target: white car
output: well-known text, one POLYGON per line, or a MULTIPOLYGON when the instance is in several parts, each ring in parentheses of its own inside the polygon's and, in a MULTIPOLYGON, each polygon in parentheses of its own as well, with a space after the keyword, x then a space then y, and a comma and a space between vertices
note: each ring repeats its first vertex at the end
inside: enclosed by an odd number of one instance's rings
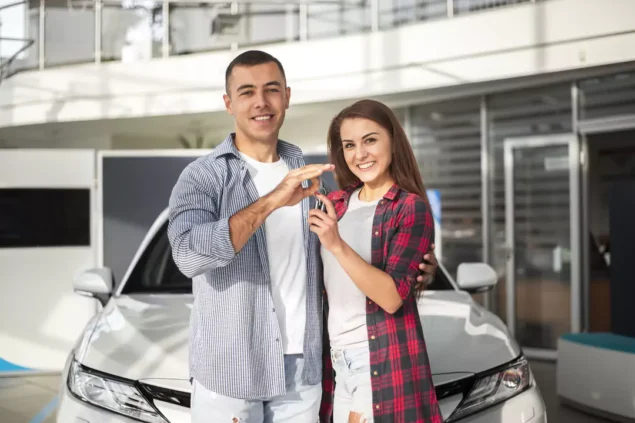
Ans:
MULTIPOLYGON (((95 297, 105 306, 89 323, 68 358, 63 374, 57 418, 57 423, 130 423, 134 422, 169 423, 190 423, 190 388, 188 365, 188 337, 190 313, 192 306, 191 280, 182 275, 173 262, 167 235, 167 209, 156 220, 139 249, 122 281, 114 292, 112 272, 106 268, 89 270, 78 277, 74 283, 76 292, 95 297)), ((547 423, 546 409, 528 363, 519 346, 500 319, 473 301, 468 291, 491 288, 497 280, 494 270, 484 264, 473 263, 460 265, 456 284, 441 264, 434 280, 420 301, 420 310, 439 402, 446 422, 480 423, 547 423)))

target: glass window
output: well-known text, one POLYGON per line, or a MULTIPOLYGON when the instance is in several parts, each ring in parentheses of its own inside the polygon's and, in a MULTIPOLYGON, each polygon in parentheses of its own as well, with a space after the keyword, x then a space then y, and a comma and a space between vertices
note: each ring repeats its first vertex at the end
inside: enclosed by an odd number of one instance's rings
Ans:
POLYGON ((369 31, 371 26, 370 6, 370 2, 366 0, 360 1, 346 1, 339 4, 309 4, 308 9, 308 39, 322 38, 357 33, 369 31))
POLYGON ((379 0, 379 25, 380 29, 387 29, 414 23, 418 21, 425 21, 442 18, 447 18, 447 0, 379 0))
MULTIPOLYGON (((244 14, 233 13, 229 4, 211 4, 184 3, 170 5, 170 34, 171 54, 180 55, 229 48, 233 42, 242 43, 245 39, 244 14)), ((241 6, 242 10, 247 6, 241 6)))
MULTIPOLYGON (((192 293, 192 280, 181 273, 173 259, 172 252, 167 234, 167 222, 158 232, 140 258, 124 287, 122 291, 124 295, 139 293, 192 293)), ((439 267, 437 273, 426 289, 431 290, 450 290, 455 289, 439 267)))
POLYGON ((507 140, 531 137, 546 140, 552 135, 572 132, 571 91, 569 83, 555 86, 539 87, 492 96, 488 99, 489 135, 491 156, 490 164, 492 221, 493 263, 497 273, 504 276, 495 289, 495 307, 500 317, 507 322, 506 292, 507 276, 506 266, 508 256, 513 252, 515 259, 514 279, 516 288, 515 317, 516 337, 523 346, 554 349, 558 336, 570 329, 570 291, 568 261, 570 248, 569 159, 567 145, 548 145, 542 147, 515 149, 510 165, 513 170, 511 193, 514 209, 514 245, 511 251, 506 244, 504 147, 507 140))
POLYGON ((635 72, 631 73, 624 73, 591 79, 580 82, 580 86, 581 119, 590 119, 623 115, 635 114, 635 72))
POLYGON ((14 2, 6 0, 1 4, 6 5, 12 4, 13 5, 0 10, 0 33, 4 39, 0 40, 0 60, 7 68, 3 69, 4 77, 23 70, 33 69, 39 67, 39 0, 29 0, 25 3, 14 2), (5 62, 13 57, 13 62, 9 65, 5 62))
POLYGON ((455 278, 457 266, 463 262, 482 262, 481 172, 480 158, 481 150, 480 109, 480 98, 472 98, 458 101, 416 106, 410 110, 410 139, 417 158, 426 188, 437 192, 440 203, 440 224, 442 228, 440 251, 444 265, 455 278))
POLYGON ((0 189, 0 248, 43 247, 90 246, 90 192, 86 189, 0 189))
POLYGON ((506 6, 524 3, 528 3, 536 0, 453 0, 454 8, 454 15, 485 11, 506 6))
POLYGON ((95 11, 91 2, 75 2, 64 0, 45 0, 46 9, 44 42, 45 52, 45 66, 51 66, 90 62, 94 61, 95 55, 95 11))
POLYGON ((171 248, 167 234, 167 222, 159 231, 142 255, 139 261, 136 265, 122 292, 123 294, 140 293, 190 293, 192 290, 192 280, 181 273, 173 260, 171 248))
POLYGON ((255 3, 248 6, 248 12, 244 17, 246 28, 246 38, 245 43, 249 45, 256 44, 279 42, 283 42, 289 39, 296 39, 299 35, 299 9, 297 5, 274 4, 261 4, 255 3))
POLYGON ((141 2, 120 0, 122 1, 108 1, 104 3, 102 11, 102 32, 101 36, 102 52, 102 61, 120 60, 126 62, 134 62, 143 61, 162 56, 162 43, 165 29, 163 23, 163 3, 159 1, 151 1, 141 2))

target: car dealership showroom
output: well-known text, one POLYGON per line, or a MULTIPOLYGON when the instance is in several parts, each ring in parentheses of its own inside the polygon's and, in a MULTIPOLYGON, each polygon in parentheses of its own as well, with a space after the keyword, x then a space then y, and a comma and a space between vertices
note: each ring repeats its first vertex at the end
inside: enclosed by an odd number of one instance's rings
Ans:
MULTIPOLYGON (((635 422, 635 255, 629 246, 635 239, 635 0, 0 0, 0 423, 180 423, 215 422, 548 423, 635 422), (340 209, 308 193, 314 183, 298 176, 295 194, 306 196, 285 208, 304 218, 297 226, 273 213, 242 228, 236 223, 270 196, 252 182, 257 168, 229 165, 257 161, 244 145, 267 129, 272 153, 291 171, 298 163, 316 166, 345 157, 353 175, 373 175, 378 162, 389 176, 407 159, 394 152, 401 133, 412 164, 405 180, 422 178, 432 255, 424 270, 413 270, 423 255, 382 237, 371 219, 366 234, 373 247, 357 265, 376 276, 360 284, 348 266, 339 268, 367 310, 361 328, 370 365, 360 371, 370 391, 351 389, 351 404, 367 404, 371 415, 343 414, 344 371, 337 370, 331 323, 325 318, 342 304, 329 297, 332 256, 309 216, 327 216, 343 235, 340 209), (318 393, 311 405, 326 410, 334 388, 335 414, 288 419, 269 393, 288 382, 287 327, 305 327, 297 354, 318 393), (369 161, 369 169, 351 164, 379 151, 374 140, 327 145, 332 136, 344 138, 344 124, 333 117, 362 98, 384 103, 395 116, 393 131, 377 119, 351 116, 387 129, 390 163, 369 161), (285 249, 284 262, 301 262, 301 291, 279 289, 277 272, 283 262, 266 253, 266 245, 285 249), (377 280, 401 296, 397 307, 388 311, 372 293, 377 280), (398 277, 374 263, 380 249, 410 268, 398 277), (415 367, 413 350, 424 337, 427 354, 420 374, 403 382, 403 370, 415 367), (229 404, 260 405, 263 415, 228 414, 225 421, 215 409, 229 404), (213 398, 232 397, 205 410, 193 388, 201 376, 213 398), (307 310, 300 323, 281 319, 296 292, 307 310), (415 342, 401 340, 397 323, 408 311, 412 311, 415 342), (196 220, 181 239, 183 206, 176 198, 197 205, 187 215, 196 220), (227 72, 231 62, 245 52, 280 61, 240 62, 227 72), (270 81, 258 69, 272 70, 282 79, 270 81), (404 385, 427 395, 426 399, 402 392, 404 385), (328 128, 339 121, 341 134, 333 135, 328 128), (247 80, 233 94, 232 80, 247 80), (203 190, 213 186, 203 197, 183 189, 203 190), (211 270, 191 266, 206 259, 211 270), (414 273, 426 280, 415 285, 414 273)), ((320 188, 338 191, 337 167, 319 174, 320 188)), ((374 218, 385 218, 395 194, 386 187, 374 218)), ((424 225, 414 219, 396 219, 397 231, 424 225)), ((354 371, 354 359, 344 353, 346 369, 354 371)), ((332 194, 333 203, 349 194, 332 194)))

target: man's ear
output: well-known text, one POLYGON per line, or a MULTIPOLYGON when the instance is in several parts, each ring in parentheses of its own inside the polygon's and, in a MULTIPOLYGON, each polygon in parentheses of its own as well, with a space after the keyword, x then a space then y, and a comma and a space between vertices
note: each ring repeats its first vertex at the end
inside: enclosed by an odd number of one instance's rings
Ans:
POLYGON ((223 100, 225 104, 226 110, 230 115, 233 115, 233 112, 231 106, 231 98, 226 94, 223 95, 223 100))
POLYGON ((286 87, 285 91, 286 91, 286 108, 288 109, 290 104, 291 90, 291 88, 290 87, 286 87))

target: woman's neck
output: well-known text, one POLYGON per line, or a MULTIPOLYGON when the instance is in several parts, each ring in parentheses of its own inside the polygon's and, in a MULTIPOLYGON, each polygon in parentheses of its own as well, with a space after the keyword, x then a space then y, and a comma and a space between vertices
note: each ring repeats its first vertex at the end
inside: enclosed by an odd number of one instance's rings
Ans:
POLYGON ((394 184, 394 180, 392 178, 388 178, 382 182, 376 183, 373 182, 365 183, 362 187, 359 194, 359 199, 364 202, 371 202, 376 200, 384 196, 391 188, 394 184))

